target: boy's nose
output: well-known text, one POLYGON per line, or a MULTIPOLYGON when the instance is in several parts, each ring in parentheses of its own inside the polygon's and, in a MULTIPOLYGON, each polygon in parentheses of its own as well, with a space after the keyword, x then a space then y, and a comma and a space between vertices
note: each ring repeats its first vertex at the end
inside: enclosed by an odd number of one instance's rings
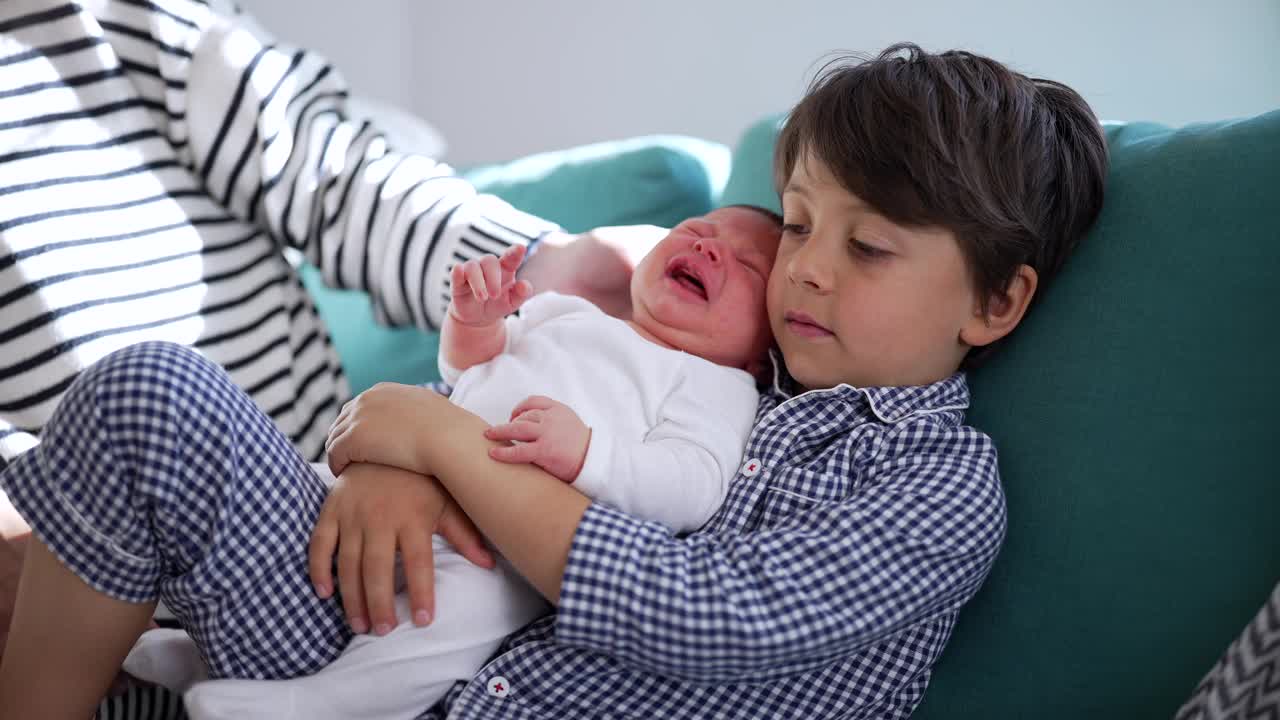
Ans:
POLYGON ((791 257, 786 266, 787 277, 795 284, 799 285, 810 291, 822 294, 829 292, 831 284, 828 261, 815 251, 815 243, 810 243, 800 249, 791 257))

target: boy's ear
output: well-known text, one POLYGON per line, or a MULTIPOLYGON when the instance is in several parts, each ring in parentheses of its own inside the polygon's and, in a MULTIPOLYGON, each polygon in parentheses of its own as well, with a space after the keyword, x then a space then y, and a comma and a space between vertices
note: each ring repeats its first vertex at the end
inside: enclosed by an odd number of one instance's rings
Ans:
POLYGON ((1024 316, 1038 285, 1038 274, 1030 266, 1023 264, 1018 269, 1003 293, 995 293, 989 299, 985 314, 979 303, 975 303, 971 320, 961 329, 960 340, 970 346, 985 346, 1009 334, 1019 323, 1024 316))

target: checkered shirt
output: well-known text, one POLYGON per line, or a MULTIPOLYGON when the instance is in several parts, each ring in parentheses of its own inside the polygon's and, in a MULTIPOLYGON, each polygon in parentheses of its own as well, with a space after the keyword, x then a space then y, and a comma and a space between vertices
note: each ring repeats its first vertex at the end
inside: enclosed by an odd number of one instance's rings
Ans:
POLYGON ((805 718, 907 718, 919 702, 959 611, 986 578, 1005 534, 1006 514, 993 443, 986 435, 962 423, 969 396, 963 374, 921 387, 830 389, 797 393, 795 383, 781 373, 763 396, 743 464, 721 509, 702 529, 686 537, 595 503, 579 523, 563 578, 559 610, 510 637, 492 660, 468 683, 460 683, 421 718, 805 718))

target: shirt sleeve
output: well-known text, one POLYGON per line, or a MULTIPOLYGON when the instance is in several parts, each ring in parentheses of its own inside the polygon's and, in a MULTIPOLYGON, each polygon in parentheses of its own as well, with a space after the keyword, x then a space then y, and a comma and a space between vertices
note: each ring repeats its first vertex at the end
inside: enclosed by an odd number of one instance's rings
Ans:
POLYGON ((702 526, 718 509, 737 470, 753 421, 758 397, 749 374, 706 364, 698 358, 687 358, 685 372, 660 406, 659 421, 642 441, 628 441, 593 431, 586 459, 573 486, 590 497, 643 519, 656 521, 677 532, 689 532, 702 526))
POLYGON ((191 28, 187 28, 190 62, 166 65, 168 74, 186 73, 169 81, 185 88, 185 113, 192 168, 213 198, 234 214, 263 226, 279 243, 299 249, 330 286, 368 291, 379 323, 437 329, 449 300, 449 269, 457 262, 488 253, 499 254, 512 244, 527 244, 558 227, 521 212, 493 196, 480 195, 448 166, 430 158, 393 151, 371 120, 348 117, 346 107, 347 87, 337 72, 318 55, 277 44, 246 28, 245 22, 193 8, 191 28))
POLYGON ((762 682, 810 671, 965 604, 988 574, 1005 532, 1005 508, 990 441, 974 430, 928 437, 927 450, 879 464, 856 492, 844 501, 814 505, 785 526, 743 534, 703 533, 680 539, 658 524, 644 522, 598 503, 590 506, 577 529, 563 578, 557 622, 558 641, 607 654, 639 670, 698 683, 762 682))

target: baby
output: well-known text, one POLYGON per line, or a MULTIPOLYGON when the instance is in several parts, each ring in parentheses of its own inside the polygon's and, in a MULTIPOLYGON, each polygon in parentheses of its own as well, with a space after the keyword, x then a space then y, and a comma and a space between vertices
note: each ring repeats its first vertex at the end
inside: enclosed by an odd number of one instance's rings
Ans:
MULTIPOLYGON (((631 280, 633 314, 629 320, 615 319, 583 299, 548 292, 535 296, 529 282, 515 279, 525 251, 521 246, 452 267, 452 300, 442 332, 439 362, 444 380, 455 387, 450 400, 487 420, 489 439, 514 441, 491 452, 496 461, 534 464, 597 500, 683 533, 697 529, 716 513, 738 468, 758 403, 756 381, 773 341, 766 309, 766 286, 781 237, 781 217, 754 206, 729 206, 679 224, 640 261, 631 280)), ((335 661, 314 675, 278 681, 224 679, 204 682, 194 645, 178 630, 145 633, 124 665, 131 674, 183 691, 191 717, 317 717, 372 718, 411 717, 440 698, 455 681, 471 678, 506 636, 547 611, 547 603, 502 559, 494 572, 469 563, 439 536, 434 537, 437 618, 428 628, 413 624, 405 592, 395 598, 399 625, 384 636, 357 635, 335 661)), ((323 478, 334 481, 325 464, 312 465, 323 478)))
POLYGON ((761 369, 772 338, 765 308, 765 289, 780 235, 781 220, 758 208, 734 206, 680 224, 643 258, 631 279, 633 314, 629 321, 614 319, 582 299, 549 293, 530 298, 532 287, 514 278, 525 249, 513 246, 502 258, 490 256, 453 267, 451 281, 453 298, 443 329, 440 359, 442 377, 455 388, 450 399, 491 423, 487 438, 519 443, 492 450, 492 458, 506 462, 531 462, 595 499, 684 533, 699 527, 718 509, 741 457, 758 400, 753 374, 761 369))

